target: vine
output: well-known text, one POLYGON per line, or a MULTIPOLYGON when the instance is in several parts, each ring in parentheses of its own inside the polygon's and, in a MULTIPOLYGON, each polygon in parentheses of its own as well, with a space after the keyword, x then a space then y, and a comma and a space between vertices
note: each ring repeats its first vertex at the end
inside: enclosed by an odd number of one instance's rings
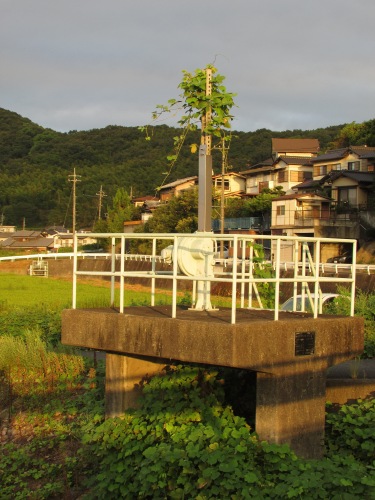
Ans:
MULTIPOLYGON (((163 114, 183 112, 178 122, 182 129, 181 134, 174 137, 174 145, 172 154, 167 157, 168 163, 168 169, 163 182, 168 178, 178 158, 189 132, 201 129, 201 145, 207 137, 215 137, 216 141, 211 148, 223 149, 223 144, 228 144, 231 139, 230 129, 233 116, 230 109, 235 105, 234 98, 236 94, 228 92, 223 84, 225 77, 217 73, 217 69, 213 65, 208 65, 203 69, 196 69, 193 74, 183 69, 183 78, 178 86, 182 91, 178 99, 169 99, 166 105, 157 105, 152 117, 154 122, 160 119, 163 114), (207 75, 210 75, 209 82, 207 75)), ((150 130, 148 126, 139 127, 146 135, 146 140, 151 140, 150 130)), ((199 147, 195 143, 190 145, 191 152, 195 153, 199 147)))

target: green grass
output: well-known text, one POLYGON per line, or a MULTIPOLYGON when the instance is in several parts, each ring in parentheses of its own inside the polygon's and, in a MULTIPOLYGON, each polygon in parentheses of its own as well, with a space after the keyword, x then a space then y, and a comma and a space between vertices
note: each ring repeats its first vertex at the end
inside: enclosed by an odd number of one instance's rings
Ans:
MULTIPOLYGON (((0 310, 15 308, 29 308, 37 305, 59 310, 72 307, 72 281, 22 275, 0 273, 0 310)), ((110 287, 107 285, 100 286, 97 282, 93 283, 78 282, 77 287, 77 308, 102 307, 110 307, 110 287)), ((124 295, 124 306, 137 305, 150 305, 150 289, 145 288, 145 292, 126 288, 124 295)), ((155 301, 156 305, 171 304, 172 299, 170 292, 159 292, 156 296, 155 301)), ((211 300, 214 307, 231 307, 231 298, 213 296, 211 300)), ((179 298, 178 303, 182 305, 190 305, 190 293, 187 292, 179 298)), ((119 288, 115 288, 115 305, 119 305, 119 288)))
MULTIPOLYGON (((72 304, 72 283, 69 281, 40 277, 10 274, 0 274, 0 309, 19 308, 25 308, 37 305, 55 309, 71 308, 72 304)), ((77 283, 77 307, 110 307, 110 288, 107 286, 99 286, 87 283, 77 283)), ((130 291, 125 291, 125 305, 138 304, 142 305, 150 302, 150 294, 146 292, 130 291)), ((119 300, 119 289, 115 290, 115 300, 117 305, 119 300)))

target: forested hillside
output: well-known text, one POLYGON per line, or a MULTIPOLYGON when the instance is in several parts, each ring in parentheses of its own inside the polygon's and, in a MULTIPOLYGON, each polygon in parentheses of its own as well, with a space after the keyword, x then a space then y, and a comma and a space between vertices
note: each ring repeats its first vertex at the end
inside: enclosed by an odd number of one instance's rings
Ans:
MULTIPOLYGON (((71 227, 71 201, 72 183, 69 178, 75 168, 80 181, 77 185, 77 227, 92 227, 98 212, 98 191, 102 185, 105 195, 103 213, 120 186, 135 196, 153 194, 164 178, 167 165, 166 157, 172 152, 173 138, 180 133, 178 129, 162 125, 150 128, 151 140, 146 142, 144 133, 136 127, 109 126, 101 129, 63 133, 44 128, 13 112, 0 108, 0 217, 4 224, 21 227, 24 219, 27 228, 41 228, 53 224, 71 227)), ((361 124, 339 125, 310 131, 294 130, 275 132, 265 129, 249 132, 234 132, 229 155, 229 167, 236 172, 271 156, 271 137, 318 138, 322 151, 354 142, 375 146, 375 120, 361 124)), ((196 135, 189 137, 167 181, 198 174, 198 156, 190 152, 189 144, 200 142, 196 135)), ((221 158, 218 152, 214 152, 214 171, 221 172, 221 158)))

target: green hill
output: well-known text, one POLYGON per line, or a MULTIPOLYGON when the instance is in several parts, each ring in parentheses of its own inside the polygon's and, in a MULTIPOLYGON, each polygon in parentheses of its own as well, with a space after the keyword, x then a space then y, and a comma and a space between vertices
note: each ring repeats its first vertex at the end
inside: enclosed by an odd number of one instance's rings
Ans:
MULTIPOLYGON (((144 134, 136 127, 109 126, 101 129, 63 133, 44 128, 13 112, 0 108, 0 216, 3 215, 4 224, 21 226, 25 218, 26 228, 40 228, 53 224, 71 227, 71 198, 72 184, 68 179, 74 168, 80 179, 77 189, 77 227, 92 227, 97 212, 98 198, 97 194, 101 185, 106 194, 104 212, 118 188, 122 187, 135 196, 154 194, 156 189, 162 182, 167 165, 166 157, 172 152, 173 137, 179 134, 179 129, 162 125, 150 129, 152 139, 146 142, 144 134)), ((229 157, 229 164, 234 171, 238 171, 271 156, 271 137, 313 137, 319 139, 322 151, 337 144, 344 124, 321 129, 306 131, 298 130, 278 132, 263 129, 252 132, 234 132, 229 157)), ((190 153, 189 144, 199 142, 197 134, 189 138, 168 180, 170 182, 178 178, 196 175, 198 170, 198 156, 190 153)), ((221 158, 217 151, 213 158, 215 172, 221 171, 221 158)))

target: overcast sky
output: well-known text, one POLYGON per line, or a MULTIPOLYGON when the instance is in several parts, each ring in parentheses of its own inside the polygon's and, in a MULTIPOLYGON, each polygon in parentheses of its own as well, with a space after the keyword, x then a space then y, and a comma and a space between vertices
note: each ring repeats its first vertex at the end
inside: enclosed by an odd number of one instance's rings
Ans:
POLYGON ((290 129, 311 129, 352 122, 358 123, 375 118, 375 67, 374 60, 375 38, 375 0, 367 0, 59 0, 0 0, 0 85, 1 107, 18 113, 41 125, 58 131, 85 130, 113 125, 136 126, 149 123, 155 106, 177 96, 183 69, 191 72, 212 62, 226 78, 225 83, 228 91, 237 93, 234 124, 234 130, 253 131, 263 127, 274 131, 290 129))

